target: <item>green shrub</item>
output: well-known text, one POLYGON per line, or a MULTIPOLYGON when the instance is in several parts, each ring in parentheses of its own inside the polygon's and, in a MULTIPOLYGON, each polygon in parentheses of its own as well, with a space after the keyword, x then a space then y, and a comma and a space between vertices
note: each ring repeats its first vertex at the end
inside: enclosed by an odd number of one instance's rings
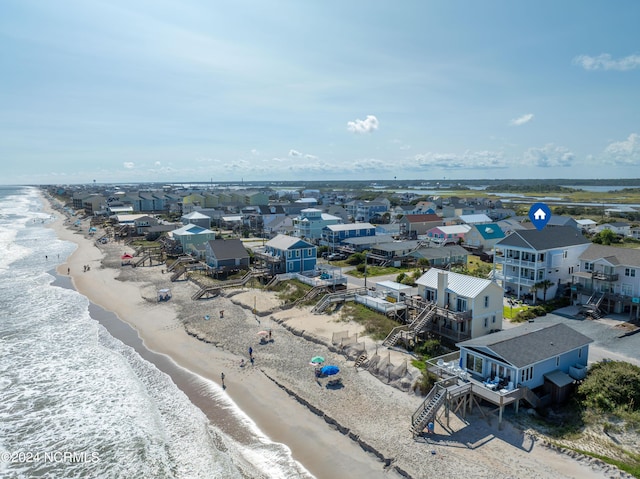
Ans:
POLYGON ((640 412, 640 367, 621 361, 604 361, 591 365, 586 378, 578 388, 578 394, 583 406, 594 408, 602 412, 640 412))

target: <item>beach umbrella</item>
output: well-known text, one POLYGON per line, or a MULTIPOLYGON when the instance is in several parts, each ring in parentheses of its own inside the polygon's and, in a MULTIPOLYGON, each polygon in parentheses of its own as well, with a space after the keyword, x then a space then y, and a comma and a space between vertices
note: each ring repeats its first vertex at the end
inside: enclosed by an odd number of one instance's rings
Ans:
POLYGON ((325 358, 321 356, 315 356, 311 359, 310 363, 314 365, 318 365, 323 363, 325 362, 325 358))
POLYGON ((268 331, 259 331, 257 334, 257 335, 262 336, 268 336, 268 331))
POLYGON ((336 374, 340 371, 338 367, 339 366, 331 365, 326 365, 328 366, 323 366, 320 371, 323 375, 327 376, 331 376, 336 374))

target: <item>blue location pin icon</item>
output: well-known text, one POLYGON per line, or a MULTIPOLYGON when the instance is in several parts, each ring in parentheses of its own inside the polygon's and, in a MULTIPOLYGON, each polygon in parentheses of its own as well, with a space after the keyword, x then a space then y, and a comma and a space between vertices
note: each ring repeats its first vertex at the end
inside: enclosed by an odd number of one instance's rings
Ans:
POLYGON ((536 203, 531 206, 529 213, 529 217, 532 223, 538 230, 542 230, 546 226, 550 219, 551 215, 551 210, 546 204, 542 203, 536 203))

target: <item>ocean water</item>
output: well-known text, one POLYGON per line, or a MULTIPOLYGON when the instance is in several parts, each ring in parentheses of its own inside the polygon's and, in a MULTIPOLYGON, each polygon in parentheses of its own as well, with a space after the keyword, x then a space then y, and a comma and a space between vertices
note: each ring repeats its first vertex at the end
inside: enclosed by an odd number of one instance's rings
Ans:
POLYGON ((61 279, 56 280, 55 268, 73 252, 75 244, 58 240, 52 229, 46 227, 52 218, 42 210, 43 200, 38 189, 30 187, 0 187, 0 478, 185 478, 308 478, 313 477, 291 457, 290 450, 284 445, 272 442, 259 431, 253 422, 234 405, 217 385, 202 378, 182 372, 200 401, 207 401, 208 416, 204 414, 175 383, 169 375, 141 356, 136 349, 114 337, 91 313, 96 307, 74 290, 60 286, 61 279))

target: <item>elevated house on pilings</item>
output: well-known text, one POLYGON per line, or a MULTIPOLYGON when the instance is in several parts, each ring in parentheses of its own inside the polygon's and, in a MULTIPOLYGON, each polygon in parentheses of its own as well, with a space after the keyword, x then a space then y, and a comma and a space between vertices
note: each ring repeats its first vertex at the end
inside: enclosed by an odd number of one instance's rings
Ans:
POLYGON ((430 370, 442 378, 434 387, 412 417, 411 429, 415 435, 421 434, 426 425, 441 417, 440 409, 444 406, 444 415, 448 423, 450 411, 464 413, 484 401, 497 407, 491 412, 497 412, 500 429, 505 406, 513 405, 517 414, 522 400, 534 408, 565 401, 570 397, 576 384, 585 377, 591 339, 562 323, 541 326, 528 323, 522 326, 458 343, 460 351, 426 361, 430 370))

